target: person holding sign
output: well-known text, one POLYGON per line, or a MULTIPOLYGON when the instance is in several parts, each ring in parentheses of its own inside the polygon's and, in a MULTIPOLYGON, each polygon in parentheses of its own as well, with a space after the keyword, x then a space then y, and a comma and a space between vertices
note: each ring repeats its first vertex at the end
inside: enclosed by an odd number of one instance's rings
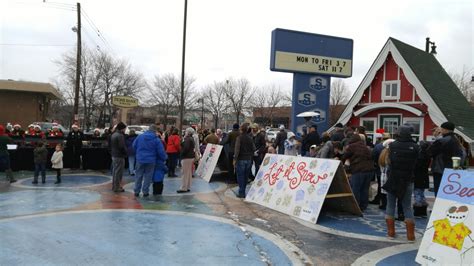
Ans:
POLYGON ((392 238, 395 237, 395 229, 394 225, 395 207, 397 199, 401 199, 407 231, 407 239, 414 242, 415 238, 414 230, 415 228, 414 216, 411 202, 413 190, 413 185, 415 166, 419 152, 419 146, 415 143, 411 137, 412 127, 402 125, 398 130, 398 136, 396 140, 389 144, 389 168, 388 179, 382 188, 387 191, 386 221, 387 225, 387 231, 388 237, 392 238))

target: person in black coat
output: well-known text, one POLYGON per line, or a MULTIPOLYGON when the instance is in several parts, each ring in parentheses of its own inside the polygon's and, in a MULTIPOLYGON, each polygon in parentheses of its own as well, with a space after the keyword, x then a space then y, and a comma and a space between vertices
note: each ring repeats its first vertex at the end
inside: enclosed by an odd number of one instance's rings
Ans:
POLYGON ((420 152, 416 162, 415 169, 414 190, 415 202, 413 207, 414 209, 414 215, 423 217, 427 215, 427 208, 428 204, 425 197, 424 193, 425 189, 429 189, 429 176, 428 169, 430 165, 431 159, 428 150, 430 143, 426 141, 420 141, 420 152))
POLYGON ((69 151, 69 154, 73 155, 72 156, 72 163, 71 168, 74 169, 79 169, 81 164, 81 158, 80 158, 82 150, 82 142, 84 138, 83 134, 79 129, 78 125, 74 124, 72 127, 73 130, 70 132, 67 138, 66 147, 69 151))
POLYGON ((273 145, 276 150, 277 148, 277 153, 280 154, 284 154, 285 150, 285 148, 284 144, 287 137, 288 132, 286 131, 284 126, 282 124, 279 129, 280 129, 280 131, 277 135, 275 139, 275 141, 273 145))
POLYGON ((313 125, 310 127, 310 131, 303 140, 302 143, 302 155, 305 156, 309 156, 309 151, 311 146, 314 145, 318 146, 321 144, 321 140, 319 135, 317 131, 317 125, 313 125))
POLYGON ((335 131, 331 136, 331 141, 342 141, 345 137, 344 132, 344 128, 342 124, 341 123, 337 123, 335 126, 335 131))

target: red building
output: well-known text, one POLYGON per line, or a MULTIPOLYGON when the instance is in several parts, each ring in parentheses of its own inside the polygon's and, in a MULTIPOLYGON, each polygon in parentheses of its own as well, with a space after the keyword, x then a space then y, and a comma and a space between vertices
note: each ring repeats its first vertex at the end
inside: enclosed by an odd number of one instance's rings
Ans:
POLYGON ((472 144, 474 137, 474 109, 469 104, 450 77, 437 60, 434 55, 404 43, 393 38, 389 38, 372 65, 340 117, 338 121, 343 124, 356 126, 363 125, 367 129, 368 135, 372 135, 377 128, 384 128, 386 132, 393 133, 399 125, 406 123, 412 124, 415 130, 414 136, 418 139, 432 140, 432 129, 447 121, 453 122, 456 126, 455 133, 459 134, 465 141, 472 144))

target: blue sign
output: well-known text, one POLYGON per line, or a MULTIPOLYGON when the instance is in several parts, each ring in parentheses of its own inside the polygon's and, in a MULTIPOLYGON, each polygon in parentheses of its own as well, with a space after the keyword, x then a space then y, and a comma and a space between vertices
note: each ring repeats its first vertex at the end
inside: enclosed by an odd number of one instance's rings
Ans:
POLYGON ((345 38, 281 29, 275 29, 272 33, 270 69, 274 71, 287 72, 294 73, 293 82, 293 96, 291 127, 292 132, 297 133, 307 121, 303 118, 296 117, 299 113, 310 111, 320 112, 320 116, 312 117, 308 124, 317 124, 319 133, 326 131, 329 127, 328 123, 329 119, 329 105, 331 76, 342 77, 352 77, 353 40, 345 38))

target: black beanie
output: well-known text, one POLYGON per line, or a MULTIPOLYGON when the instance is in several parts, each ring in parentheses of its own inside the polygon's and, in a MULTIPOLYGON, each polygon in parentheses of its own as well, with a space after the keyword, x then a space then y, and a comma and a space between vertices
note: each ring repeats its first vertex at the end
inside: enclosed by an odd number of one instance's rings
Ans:
POLYGON ((123 122, 119 122, 116 127, 118 130, 121 130, 126 128, 127 127, 123 122))
POLYGON ((441 124, 441 128, 453 131, 455 129, 455 125, 451 122, 443 122, 445 123, 441 124))

